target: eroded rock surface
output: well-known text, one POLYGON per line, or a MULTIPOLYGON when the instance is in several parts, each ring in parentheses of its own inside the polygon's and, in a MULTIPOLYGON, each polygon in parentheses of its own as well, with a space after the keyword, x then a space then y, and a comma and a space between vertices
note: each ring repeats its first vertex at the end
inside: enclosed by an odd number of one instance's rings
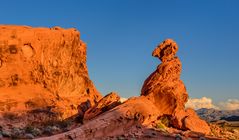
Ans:
MULTIPOLYGON (((1 25, 0 28, 0 116, 6 117, 6 113, 15 113, 19 117, 25 113, 25 116, 34 116, 30 113, 35 113, 35 117, 43 117, 44 115, 40 115, 37 113, 53 113, 54 119, 63 119, 71 116, 77 113, 77 106, 81 103, 89 100, 92 106, 93 105, 102 98, 99 92, 98 92, 89 78, 86 63, 86 44, 80 40, 80 33, 75 29, 64 29, 59 27, 49 28, 34 28, 27 26, 19 26, 1 25)), ((36 118, 31 117, 34 122, 36 118)))
MULTIPOLYGON (((146 132, 144 125, 147 125, 154 120, 157 119, 158 113, 157 109, 147 98, 143 97, 136 97, 128 100, 122 104, 98 116, 80 127, 65 133, 57 135, 50 137, 45 137, 38 140, 62 139, 66 139, 69 138, 83 140, 98 139, 102 139, 108 137, 114 137, 122 135, 126 136, 126 139, 131 138, 129 137, 136 138, 140 138, 143 134, 145 130, 146 132)), ((167 138, 166 136, 162 136, 158 135, 157 139, 163 137, 167 138)))
MULTIPOLYGON (((131 139, 129 138, 138 139, 186 139, 190 138, 195 139, 216 139, 207 135, 210 131, 208 124, 197 116, 194 110, 190 109, 185 110, 184 106, 188 99, 188 95, 185 87, 183 83, 180 79, 181 69, 181 63, 178 57, 175 56, 178 49, 177 44, 172 40, 168 39, 159 45, 153 52, 153 56, 157 57, 163 62, 157 67, 156 71, 149 76, 144 83, 142 90, 141 96, 137 97, 132 97, 121 104, 114 107, 114 103, 119 101, 120 97, 113 92, 102 99, 94 106, 85 112, 85 119, 91 121, 86 121, 83 125, 68 132, 49 137, 40 138, 40 140, 63 139, 131 139)), ((83 108, 87 108, 88 105, 84 103, 83 108)))
MULTIPOLYGON (((194 131, 196 132, 200 132, 205 134, 209 134, 210 130, 210 128, 206 122, 206 121, 200 119, 196 114, 194 110, 191 111, 194 113, 186 115, 183 119, 184 120, 180 120, 183 122, 184 127, 188 130, 194 131)), ((186 112, 188 112, 187 109, 186 112)))
POLYGON ((152 56, 156 57, 163 62, 158 67, 145 81, 141 91, 141 95, 146 97, 155 104, 159 111, 161 116, 166 115, 171 117, 172 124, 175 128, 186 130, 190 130, 207 134, 210 132, 210 129, 206 122, 200 119, 197 116, 194 110, 185 110, 185 104, 188 99, 188 95, 185 86, 181 80, 180 81, 180 76, 182 67, 181 63, 179 59, 176 55, 178 48, 177 44, 171 39, 168 39, 163 42, 153 51, 152 56))
POLYGON ((84 114, 84 121, 86 121, 90 120, 95 117, 115 107, 119 105, 120 103, 120 97, 117 93, 113 92, 110 93, 104 97, 97 103, 92 107, 87 110, 84 114))
POLYGON ((166 114, 170 115, 174 113, 175 109, 176 110, 184 109, 184 104, 187 102, 188 96, 186 89, 183 83, 180 79, 180 77, 182 66, 180 61, 178 57, 175 56, 178 49, 178 48, 177 44, 173 41, 168 39, 169 40, 166 40, 162 43, 154 50, 152 55, 159 58, 162 62, 157 68, 145 81, 141 91, 141 95, 146 96, 155 104, 161 112, 162 114, 166 114))

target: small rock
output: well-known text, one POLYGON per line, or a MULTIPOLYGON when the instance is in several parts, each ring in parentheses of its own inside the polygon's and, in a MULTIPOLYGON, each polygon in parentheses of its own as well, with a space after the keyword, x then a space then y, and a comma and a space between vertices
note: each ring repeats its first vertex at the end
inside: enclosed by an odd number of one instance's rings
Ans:
POLYGON ((238 134, 239 132, 239 130, 235 129, 233 129, 233 133, 238 134))
POLYGON ((34 135, 27 133, 29 134, 25 134, 25 138, 28 139, 34 139, 34 135))
POLYGON ((119 105, 120 103, 121 105, 120 101, 120 97, 117 93, 113 92, 110 93, 105 96, 96 104, 92 107, 87 110, 86 111, 84 114, 84 121, 86 121, 90 120, 99 115, 119 105))

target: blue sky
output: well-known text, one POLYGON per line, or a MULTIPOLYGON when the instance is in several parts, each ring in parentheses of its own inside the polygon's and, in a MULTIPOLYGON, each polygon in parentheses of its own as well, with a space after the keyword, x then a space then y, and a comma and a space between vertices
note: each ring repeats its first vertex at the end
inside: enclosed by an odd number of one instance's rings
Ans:
POLYGON ((203 96, 210 97, 216 102, 228 99, 239 99, 239 53, 239 47, 238 43, 239 39, 239 0, 202 0, 198 1, 186 0, 182 1, 176 0, 167 1, 155 0, 78 0, 2 0, 0 7, 0 24, 11 24, 48 27, 59 26, 66 28, 73 27, 81 31, 81 39, 88 44, 88 66, 90 77, 94 82, 99 91, 104 95, 114 90, 124 97, 136 96, 140 94, 140 90, 144 81, 150 73, 152 73, 160 62, 151 56, 152 50, 162 41, 167 38, 172 38, 178 43, 179 47, 178 55, 181 60, 183 65, 182 78, 187 88, 190 97, 195 98, 199 98, 203 96))

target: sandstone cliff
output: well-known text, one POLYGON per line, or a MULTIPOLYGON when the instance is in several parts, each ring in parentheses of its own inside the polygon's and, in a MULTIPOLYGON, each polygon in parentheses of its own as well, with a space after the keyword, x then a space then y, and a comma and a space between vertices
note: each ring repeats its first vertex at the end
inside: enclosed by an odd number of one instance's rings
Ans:
POLYGON ((89 100, 92 106, 101 98, 101 94, 97 91, 89 77, 86 62, 86 45, 80 38, 80 33, 75 29, 64 29, 59 27, 47 28, 34 28, 27 26, 21 26, 1 25, 0 28, 0 116, 5 117, 2 121, 7 119, 8 114, 19 116, 28 116, 29 121, 42 121, 45 119, 64 119, 77 113, 77 106, 82 102, 89 100), (43 115, 49 115, 44 118, 43 115))

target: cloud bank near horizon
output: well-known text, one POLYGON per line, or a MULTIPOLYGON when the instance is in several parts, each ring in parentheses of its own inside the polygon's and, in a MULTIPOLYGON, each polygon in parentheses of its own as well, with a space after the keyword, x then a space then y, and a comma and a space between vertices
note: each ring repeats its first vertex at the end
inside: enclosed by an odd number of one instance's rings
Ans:
POLYGON ((120 100, 121 103, 125 102, 125 101, 129 99, 127 98, 125 98, 121 97, 120 100))
POLYGON ((225 102, 221 102, 218 104, 219 108, 226 110, 234 110, 239 109, 239 100, 237 99, 229 99, 225 102))
POLYGON ((210 108, 219 109, 218 107, 214 105, 211 98, 203 97, 201 98, 195 98, 189 99, 185 106, 186 106, 186 108, 200 109, 201 108, 210 108))
MULTIPOLYGON (((185 107, 188 108, 192 108, 196 110, 202 108, 209 108, 207 109, 211 108, 221 110, 235 110, 239 109, 239 99, 229 99, 223 102, 220 102, 216 104, 214 104, 212 99, 207 97, 204 97, 200 98, 190 98, 186 104, 185 107)), ((125 98, 121 97, 120 102, 122 102, 122 103, 128 99, 129 98, 125 98)))
POLYGON ((211 98, 205 97, 201 97, 203 98, 193 98, 189 99, 185 106, 186 106, 186 108, 200 109, 201 108, 212 108, 222 110, 234 110, 239 109, 239 100, 237 99, 229 99, 223 102, 219 102, 218 104, 214 104, 211 98))

